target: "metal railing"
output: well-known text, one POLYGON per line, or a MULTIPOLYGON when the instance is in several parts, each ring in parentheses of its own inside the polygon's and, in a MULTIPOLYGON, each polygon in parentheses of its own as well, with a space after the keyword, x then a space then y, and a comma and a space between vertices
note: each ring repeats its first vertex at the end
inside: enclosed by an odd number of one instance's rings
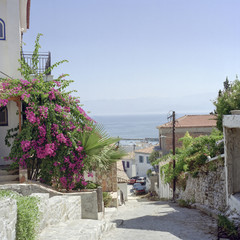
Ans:
MULTIPOLYGON (((44 73, 50 66, 51 68, 51 53, 49 52, 41 52, 43 53, 39 53, 38 58, 38 64, 37 73, 44 73)), ((22 52, 22 54, 21 54, 27 64, 28 64, 32 69, 33 65, 32 61, 33 53, 27 52, 22 52)), ((45 75, 51 75, 51 71, 50 71, 45 75)))

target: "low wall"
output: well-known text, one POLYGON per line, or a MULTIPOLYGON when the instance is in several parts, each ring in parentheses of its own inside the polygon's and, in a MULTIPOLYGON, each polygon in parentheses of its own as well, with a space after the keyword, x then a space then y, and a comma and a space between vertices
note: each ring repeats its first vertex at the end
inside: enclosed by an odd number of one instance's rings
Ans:
MULTIPOLYGON (((49 198, 49 193, 34 193, 29 196, 39 197, 40 201, 39 203, 40 221, 38 227, 36 230, 38 234, 46 227, 50 225, 54 225, 61 222, 65 222, 68 220, 76 220, 82 218, 81 209, 81 196, 56 196, 49 198)), ((15 240, 16 236, 16 232, 15 232, 17 220, 17 205, 16 200, 8 198, 4 198, 0 200, 0 240, 15 240)))
POLYGON ((125 201, 129 200, 128 199, 128 187, 127 183, 118 183, 118 188, 122 191, 124 200, 125 201))
POLYGON ((0 199, 0 239, 3 240, 15 240, 16 236, 15 225, 16 225, 17 217, 17 207, 16 200, 7 198, 2 198, 4 199, 0 199))
POLYGON ((222 158, 220 159, 216 158, 216 160, 212 161, 201 167, 199 172, 198 177, 194 178, 189 175, 187 180, 186 187, 185 191, 179 189, 178 196, 180 199, 189 200, 205 206, 211 209, 215 209, 219 211, 224 211, 226 207, 226 186, 225 175, 224 162, 222 158))
POLYGON ((85 219, 93 219, 97 220, 99 216, 98 211, 97 198, 97 194, 95 190, 94 190, 90 192, 82 192, 64 193, 56 191, 38 184, 31 183, 29 184, 10 184, 0 185, 0 190, 10 190, 15 191, 25 196, 30 195, 34 193, 48 193, 50 198, 54 197, 55 196, 69 196, 73 197, 77 196, 81 196, 81 210, 82 218, 85 219))

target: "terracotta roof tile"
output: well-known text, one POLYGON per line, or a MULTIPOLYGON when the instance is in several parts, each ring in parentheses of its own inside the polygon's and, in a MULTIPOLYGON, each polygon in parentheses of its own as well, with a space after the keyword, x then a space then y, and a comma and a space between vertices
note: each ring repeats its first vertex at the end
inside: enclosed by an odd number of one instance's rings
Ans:
POLYGON ((135 153, 140 153, 151 154, 155 146, 152 146, 147 148, 136 150, 135 153))
MULTIPOLYGON (((176 128, 197 127, 216 127, 216 116, 212 115, 186 115, 182 117, 177 119, 176 120, 176 128)), ((166 123, 157 127, 158 128, 168 128, 172 127, 172 121, 167 123, 166 123)))

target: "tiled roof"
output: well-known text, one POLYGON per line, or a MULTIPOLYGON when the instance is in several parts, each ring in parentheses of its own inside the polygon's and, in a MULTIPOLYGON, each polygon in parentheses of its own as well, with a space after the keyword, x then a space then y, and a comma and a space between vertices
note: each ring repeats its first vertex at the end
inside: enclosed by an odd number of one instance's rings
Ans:
MULTIPOLYGON (((177 119, 176 120, 176 128, 180 128, 201 127, 216 127, 216 116, 212 115, 186 115, 182 117, 177 119)), ((166 123, 157 127, 158 128, 168 128, 172 127, 172 121, 167 123, 166 123)))
POLYGON ((133 152, 131 152, 129 153, 122 158, 124 160, 130 160, 135 159, 135 153, 133 152))
POLYGON ((135 153, 140 153, 151 154, 155 146, 152 146, 147 148, 136 150, 135 153))

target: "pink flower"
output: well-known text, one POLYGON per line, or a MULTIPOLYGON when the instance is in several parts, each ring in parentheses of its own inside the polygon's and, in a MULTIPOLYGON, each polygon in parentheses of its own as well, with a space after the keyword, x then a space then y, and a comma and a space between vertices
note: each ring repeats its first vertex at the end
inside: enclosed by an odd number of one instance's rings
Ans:
POLYGON ((40 137, 45 137, 46 135, 46 126, 42 125, 43 126, 38 126, 39 133, 40 137))
POLYGON ((57 112, 62 112, 62 107, 60 105, 56 104, 56 106, 54 110, 57 112))
POLYGON ((27 110, 26 112, 26 116, 29 122, 33 124, 36 122, 36 117, 34 113, 30 111, 27 110))
POLYGON ((62 143, 66 143, 67 141, 68 140, 64 137, 63 133, 61 133, 56 136, 56 137, 58 141, 58 142, 62 143))
POLYGON ((93 177, 93 173, 91 172, 89 172, 88 175, 88 177, 93 177))
POLYGON ((26 141, 22 141, 21 143, 21 147, 23 151, 24 152, 28 152, 30 150, 31 146, 31 142, 27 140, 26 141))
POLYGON ((8 101, 7 99, 0 99, 0 107, 5 106, 7 105, 8 101))
POLYGON ((26 86, 30 84, 30 82, 26 80, 20 79, 22 80, 20 80, 23 85, 26 86))

